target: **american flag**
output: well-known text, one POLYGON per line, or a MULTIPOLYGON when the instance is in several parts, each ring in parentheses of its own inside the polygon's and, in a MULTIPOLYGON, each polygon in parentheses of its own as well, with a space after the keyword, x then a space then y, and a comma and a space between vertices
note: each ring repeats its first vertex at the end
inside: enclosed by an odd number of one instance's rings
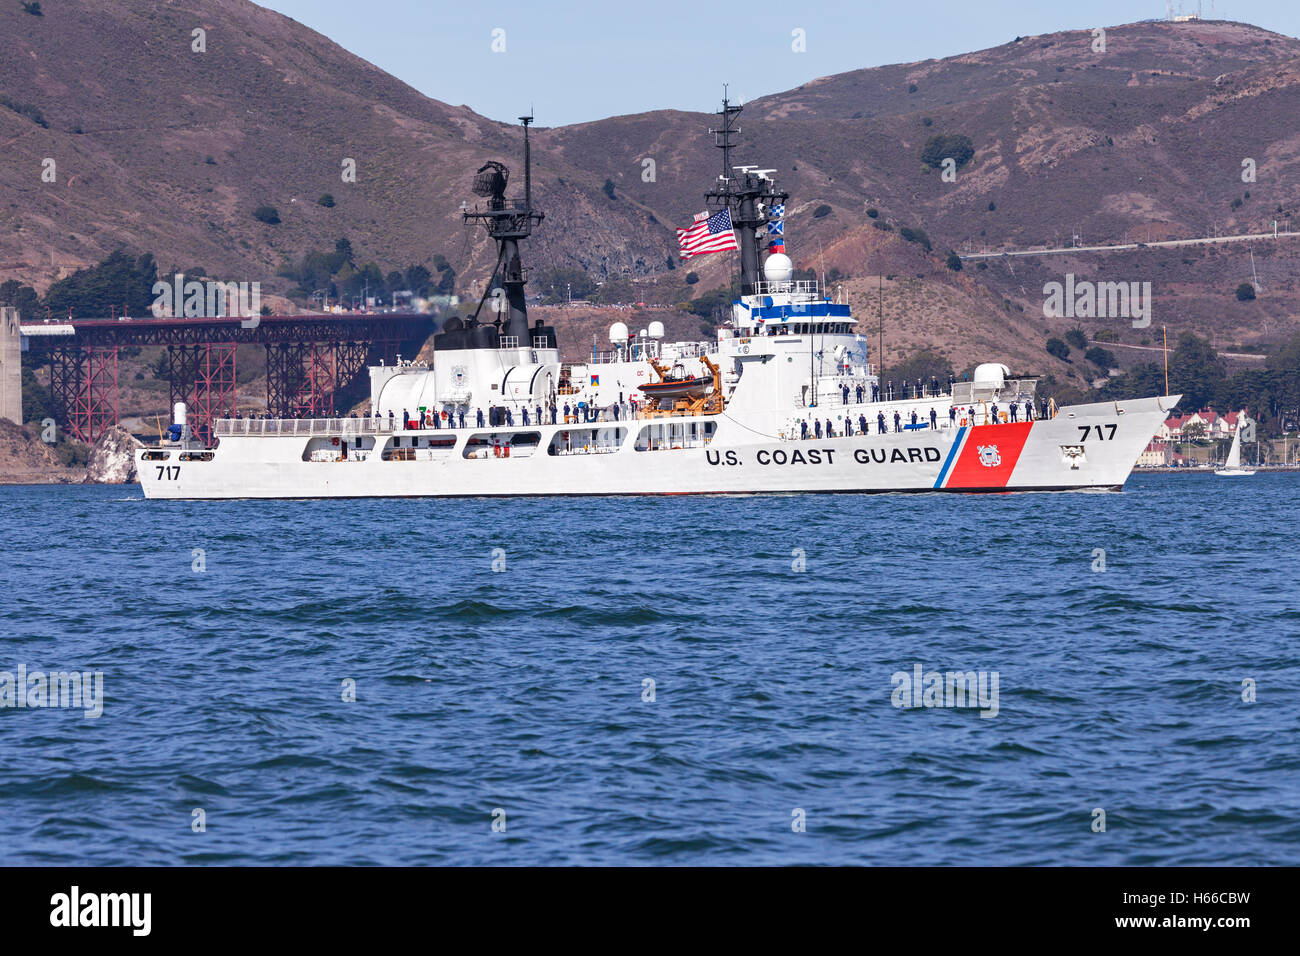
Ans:
POLYGON ((728 250, 739 249, 730 215, 729 209, 725 209, 710 217, 706 212, 698 214, 691 228, 676 230, 680 258, 684 259, 699 255, 728 250))

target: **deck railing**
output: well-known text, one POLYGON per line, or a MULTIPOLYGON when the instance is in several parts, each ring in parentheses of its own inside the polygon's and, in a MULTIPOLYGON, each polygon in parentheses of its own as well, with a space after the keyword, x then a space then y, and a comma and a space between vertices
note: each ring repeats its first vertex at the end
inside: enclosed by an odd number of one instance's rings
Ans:
POLYGON ((246 436, 324 435, 369 434, 375 435, 399 433, 407 430, 400 422, 386 418, 345 418, 282 419, 217 419, 213 424, 215 437, 246 436))

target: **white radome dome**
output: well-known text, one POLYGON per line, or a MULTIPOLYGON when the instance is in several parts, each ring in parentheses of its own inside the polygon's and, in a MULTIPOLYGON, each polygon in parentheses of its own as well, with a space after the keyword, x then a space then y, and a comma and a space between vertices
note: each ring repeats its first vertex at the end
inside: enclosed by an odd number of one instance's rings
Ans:
POLYGON ((785 282, 790 280, 793 274, 793 267, 792 260, 786 255, 782 253, 773 253, 768 256, 764 264, 764 277, 771 282, 785 282))
POLYGON ((622 322, 614 322, 609 329, 609 341, 616 344, 627 343, 629 336, 629 331, 627 325, 622 322))
POLYGON ((664 324, 660 321, 656 320, 649 323, 648 330, 648 336, 653 339, 661 339, 665 337, 665 329, 664 324))
POLYGON ((1006 376, 1010 374, 1010 370, 1006 365, 999 363, 984 363, 976 367, 973 378, 975 384, 989 385, 1001 387, 1004 383, 1006 376))

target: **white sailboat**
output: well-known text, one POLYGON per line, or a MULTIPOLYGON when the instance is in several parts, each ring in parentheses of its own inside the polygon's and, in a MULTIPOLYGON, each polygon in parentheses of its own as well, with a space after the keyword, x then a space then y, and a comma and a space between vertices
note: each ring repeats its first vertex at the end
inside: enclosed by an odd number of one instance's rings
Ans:
POLYGON ((1215 474, 1221 476, 1248 476, 1256 474, 1254 469, 1242 469, 1241 464, 1241 420, 1239 419, 1238 425, 1234 432, 1234 438, 1223 469, 1216 470, 1215 474))

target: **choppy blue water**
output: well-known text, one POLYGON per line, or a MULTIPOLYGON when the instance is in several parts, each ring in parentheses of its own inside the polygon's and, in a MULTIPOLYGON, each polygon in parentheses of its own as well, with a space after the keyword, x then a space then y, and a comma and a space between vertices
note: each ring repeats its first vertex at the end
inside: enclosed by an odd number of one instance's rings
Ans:
POLYGON ((135 487, 0 488, 0 671, 102 671, 105 701, 97 720, 72 709, 0 708, 0 863, 911 864, 1294 864, 1300 862, 1299 476, 1267 474, 1230 481, 1209 476, 1136 476, 1123 494, 183 503, 146 502, 135 487), (997 716, 969 708, 895 708, 893 674, 935 670, 998 672, 997 716), (1242 701, 1244 680, 1255 681, 1257 701, 1242 701), (1093 832, 1095 807, 1105 810, 1105 832, 1093 832), (343 701, 345 680, 355 681, 356 702, 343 701))

